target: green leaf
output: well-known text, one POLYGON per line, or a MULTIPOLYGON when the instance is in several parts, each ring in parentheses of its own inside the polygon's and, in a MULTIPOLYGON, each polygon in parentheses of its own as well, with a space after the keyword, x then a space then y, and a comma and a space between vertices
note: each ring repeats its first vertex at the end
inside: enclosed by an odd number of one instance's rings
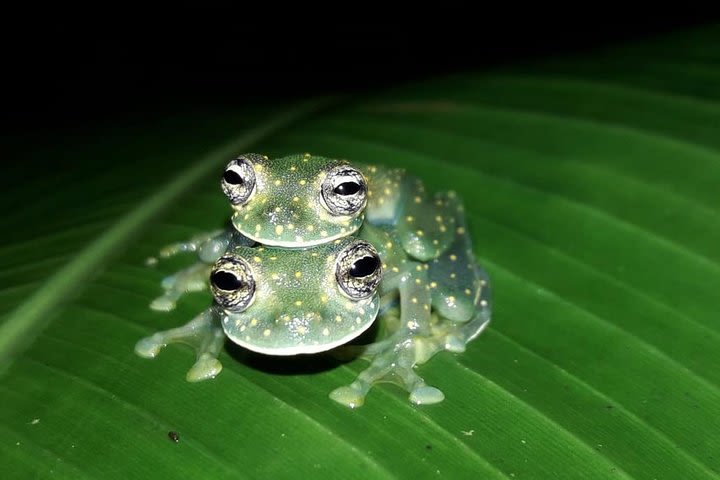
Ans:
POLYGON ((94 129, 78 139, 46 138, 42 143, 23 138, 5 148, 33 168, 33 176, 18 170, 2 179, 5 204, 22 206, 6 213, 0 256, 0 352, 4 368, 0 382, 0 456, 4 478, 296 478, 304 476, 342 478, 662 478, 707 479, 720 477, 720 327, 717 290, 720 285, 720 62, 720 28, 710 27, 576 58, 559 58, 495 71, 455 75, 354 98, 310 101, 299 106, 194 114, 106 132, 94 129), (160 292, 160 279, 192 261, 190 255, 149 268, 142 262, 164 245, 219 226, 230 212, 217 184, 217 171, 232 154, 243 150, 278 155, 301 151, 407 167, 433 190, 453 188, 463 197, 477 254, 492 277, 494 309, 492 325, 462 354, 440 353, 417 371, 447 395, 442 404, 411 406, 404 392, 389 383, 375 387, 361 409, 349 410, 327 399, 329 391, 352 380, 365 365, 360 359, 345 365, 260 363, 234 347, 221 354, 224 371, 214 380, 190 385, 184 375, 193 361, 192 350, 171 344, 153 361, 136 357, 132 347, 141 336, 185 323, 209 303, 208 292, 189 294, 172 313, 153 312, 147 306, 160 292), (170 430, 179 433, 178 444, 167 438, 170 430))

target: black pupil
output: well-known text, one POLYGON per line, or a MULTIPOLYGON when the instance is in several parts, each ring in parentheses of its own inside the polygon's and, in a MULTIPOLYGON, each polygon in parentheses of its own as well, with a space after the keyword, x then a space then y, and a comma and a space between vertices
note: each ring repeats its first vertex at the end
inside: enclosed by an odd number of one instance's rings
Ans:
POLYGON ((356 278, 363 277, 370 275, 376 271, 378 267, 380 262, 377 257, 370 256, 366 256, 354 262, 352 266, 349 271, 349 275, 356 278))
POLYGON ((341 195, 352 195, 360 191, 361 187, 358 183, 354 182, 343 182, 334 188, 334 193, 341 195))
POLYGON ((218 288, 222 290, 231 291, 240 289, 243 285, 241 281, 233 274, 229 272, 223 271, 216 271, 211 276, 211 280, 214 285, 218 288))
POLYGON ((232 170, 227 170, 226 172, 225 170, 223 177, 225 181, 229 184, 234 185, 240 185, 244 183, 244 182, 241 176, 236 172, 232 170))

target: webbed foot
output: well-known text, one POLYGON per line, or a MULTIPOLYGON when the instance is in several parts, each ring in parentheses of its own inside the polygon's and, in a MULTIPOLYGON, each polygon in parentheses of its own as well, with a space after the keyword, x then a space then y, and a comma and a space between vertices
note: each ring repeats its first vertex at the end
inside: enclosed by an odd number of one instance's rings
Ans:
POLYGON ((163 295, 154 299, 150 304, 150 308, 157 311, 169 311, 175 308, 177 300, 185 294, 191 292, 203 291, 207 286, 211 265, 206 264, 201 262, 197 262, 191 266, 163 279, 162 286, 165 291, 163 295))
POLYGON ((350 385, 337 388, 330 393, 329 397, 333 400, 350 408, 356 408, 362 406, 364 403, 365 393, 359 389, 352 386, 354 385, 350 385))
POLYGON ((186 378, 188 382, 198 382, 216 377, 222 371, 222 364, 218 359, 207 353, 203 353, 189 371, 187 373, 186 378))
MULTIPOLYGON (((375 384, 382 382, 392 382, 404 388, 409 394, 409 401, 417 405, 437 403, 444 399, 444 395, 439 389, 427 385, 423 379, 414 371, 414 367, 425 360, 441 348, 431 348, 432 343, 425 339, 409 335, 396 342, 388 344, 384 342, 379 343, 386 347, 381 351, 377 352, 371 362, 370 366, 359 374, 355 381, 349 385, 337 388, 330 393, 330 398, 335 401, 351 408, 356 408, 363 405, 366 395, 375 384)), ((368 351, 375 351, 374 344, 368 345, 368 351)))
POLYGON ((443 401, 445 397, 442 391, 434 387, 424 385, 416 387, 410 394, 409 399, 412 403, 419 405, 428 404, 435 404, 443 401))
POLYGON ((216 318, 212 308, 208 308, 185 325, 175 328, 158 332, 139 340, 135 346, 135 353, 144 358, 155 358, 164 347, 171 343, 183 343, 191 346, 196 350, 197 359, 195 363, 186 374, 186 381, 191 382, 197 382, 213 378, 221 372, 222 366, 217 357, 222 347, 224 339, 224 332, 216 318))

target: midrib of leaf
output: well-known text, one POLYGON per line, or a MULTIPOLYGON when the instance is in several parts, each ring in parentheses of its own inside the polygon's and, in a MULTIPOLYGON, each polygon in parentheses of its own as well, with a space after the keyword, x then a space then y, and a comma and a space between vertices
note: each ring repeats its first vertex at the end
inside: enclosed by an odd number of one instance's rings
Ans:
POLYGON ((140 231, 143 227, 177 199, 193 184, 223 164, 232 155, 302 117, 311 114, 332 101, 335 97, 321 97, 299 103, 277 114, 207 154, 181 172, 156 193, 143 201, 78 253, 72 260, 54 274, 27 299, 8 315, 4 323, 0 327, 0 374, 6 372, 14 356, 25 348, 49 322, 53 309, 74 293, 75 289, 104 265, 122 245, 140 231))

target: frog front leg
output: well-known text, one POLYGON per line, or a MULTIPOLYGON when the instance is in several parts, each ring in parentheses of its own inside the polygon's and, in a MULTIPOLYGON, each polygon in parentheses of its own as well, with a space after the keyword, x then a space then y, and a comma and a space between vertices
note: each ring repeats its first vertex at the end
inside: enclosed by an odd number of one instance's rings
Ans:
POLYGON ((187 373, 186 378, 188 382, 196 382, 212 378, 218 375, 222 369, 222 365, 217 358, 223 345, 225 336, 222 328, 219 322, 218 315, 214 308, 210 307, 183 326, 167 330, 157 332, 138 341, 135 347, 135 351, 140 357, 153 358, 157 356, 162 348, 171 343, 181 343, 189 345, 196 350, 196 362, 187 373))
POLYGON ((389 376, 400 382, 410 393, 410 401, 417 404, 437 403, 445 397, 437 388, 429 386, 413 371, 413 367, 418 360, 417 353, 421 351, 416 345, 419 340, 428 337, 431 331, 431 298, 427 278, 427 265, 415 262, 405 262, 400 267, 396 267, 385 276, 381 285, 381 291, 385 297, 396 293, 399 297, 399 320, 391 317, 397 308, 381 316, 380 322, 399 325, 397 329, 386 338, 363 348, 362 357, 372 358, 370 367, 361 373, 352 384, 335 390, 329 395, 332 399, 353 408, 363 405, 366 394, 375 383, 389 376))
POLYGON ((249 244, 253 242, 236 232, 227 229, 199 235, 187 242, 173 244, 162 249, 160 256, 166 258, 187 251, 197 252, 199 261, 189 267, 164 278, 161 283, 164 293, 151 302, 150 308, 159 311, 169 311, 174 309, 179 298, 187 293, 206 290, 211 265, 227 251, 230 244, 249 244))
MULTIPOLYGON (((228 231, 225 229, 220 229, 212 231, 200 233, 192 237, 186 241, 173 243, 165 246, 159 250, 158 257, 164 259, 166 259, 177 255, 181 253, 191 252, 195 252, 199 250, 201 246, 208 242, 226 235, 228 231)), ((146 265, 153 266, 157 264, 158 258, 150 256, 146 260, 146 265)))
MULTIPOLYGON (((398 335, 394 335, 394 341, 370 345, 363 355, 372 357, 369 367, 361 372, 350 385, 340 387, 332 391, 329 396, 332 400, 351 408, 356 408, 362 406, 369 391, 375 384, 388 381, 397 384, 409 392, 409 400, 415 404, 431 404, 441 402, 444 398, 444 394, 438 389, 428 385, 414 370, 415 365, 426 359, 427 353, 426 337, 413 334, 402 328, 398 335)), ((380 321, 395 321, 386 316, 380 316, 380 321)))

